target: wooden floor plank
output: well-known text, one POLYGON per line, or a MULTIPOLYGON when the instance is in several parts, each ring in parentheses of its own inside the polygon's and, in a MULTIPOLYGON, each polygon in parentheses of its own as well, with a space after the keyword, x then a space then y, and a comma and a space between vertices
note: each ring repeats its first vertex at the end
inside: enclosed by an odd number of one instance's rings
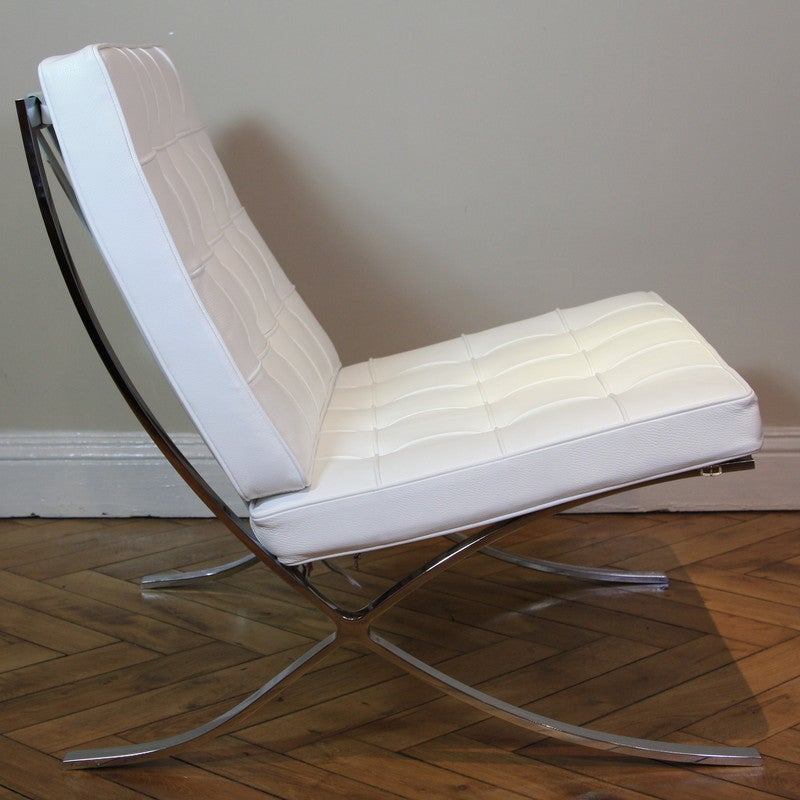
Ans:
MULTIPOLYGON (((213 590, 205 592, 174 591, 170 592, 150 592, 144 597, 136 585, 92 571, 84 571, 57 578, 59 589, 74 595, 87 598, 97 605, 104 604, 112 597, 114 607, 135 614, 137 619, 144 616, 160 624, 186 632, 203 631, 203 636, 220 641, 226 641, 266 655, 303 644, 313 644, 310 639, 290 632, 282 627, 267 625, 248 616, 240 615, 242 623, 234 628, 230 625, 231 612, 216 609, 208 602, 198 603, 197 594, 206 594, 213 598, 213 590)), ((169 632, 169 639, 182 641, 177 632, 169 632)), ((239 596, 238 607, 246 605, 248 597, 239 596)))
MULTIPOLYGON (((69 699, 77 709, 54 716, 43 709, 36 715, 47 717, 44 721, 19 727, 8 733, 15 739, 53 754, 80 745, 91 739, 154 722, 162 722, 162 735, 174 735, 183 729, 170 726, 170 719, 189 709, 195 710, 223 700, 229 708, 281 669, 299 653, 286 653, 254 659, 247 652, 224 644, 225 653, 196 652, 179 661, 173 657, 162 659, 152 665, 152 675, 142 668, 137 675, 133 670, 126 670, 121 685, 103 686, 91 693, 85 685, 80 693, 69 695, 69 699)), ((207 714, 204 721, 214 716, 207 714)), ((215 647, 224 648, 221 642, 215 647)))
MULTIPOLYGON (((167 550, 155 543, 150 552, 114 561, 95 567, 96 571, 109 576, 138 583, 143 576, 176 570, 191 570, 235 560, 246 554, 246 548, 225 529, 209 527, 202 530, 204 538, 194 535, 182 538, 182 543, 177 542, 167 550)), ((78 566, 78 570, 88 568, 88 564, 82 563, 78 566)))
MULTIPOLYGON (((750 722, 755 712, 753 702, 747 700, 720 711, 702 720, 685 727, 686 731, 719 741, 721 740, 744 745, 753 745, 763 739, 763 732, 748 737, 744 732, 750 728, 750 722)), ((758 713, 763 716, 767 729, 772 732, 783 732, 800 723, 800 676, 787 681, 759 694, 758 713)))
MULTIPOLYGON (((33 697, 28 695, 4 701, 0 705, 0 715, 5 731, 16 739, 41 748, 45 752, 54 752, 62 747, 81 743, 74 740, 76 736, 95 738, 105 732, 115 732, 146 720, 164 718, 183 704, 198 702, 207 686, 223 680, 232 664, 238 666, 253 659, 253 654, 235 646, 214 642, 195 649, 171 655, 141 664, 135 664, 98 677, 94 676, 39 692, 33 697)), ((222 692, 236 691, 223 684, 222 692)))
POLYGON ((663 647, 675 646, 699 636, 700 632, 692 630, 682 618, 679 625, 669 620, 663 612, 663 603, 648 603, 648 598, 660 598, 662 590, 640 587, 635 590, 614 586, 593 585, 588 587, 580 582, 537 578, 537 574, 513 569, 494 575, 493 582, 502 581, 502 587, 495 586, 494 591, 484 580, 478 585, 462 582, 459 588, 455 586, 451 576, 443 576, 441 591, 451 591, 460 596, 470 593, 486 596, 500 608, 519 608, 529 626, 549 624, 568 627, 555 630, 561 636, 559 642, 569 638, 579 644, 586 639, 575 638, 574 633, 594 632, 597 636, 604 634, 663 647), (660 620, 642 613, 642 606, 659 605, 660 620), (531 591, 536 588, 541 594, 533 595, 531 591), (598 613, 598 606, 603 607, 603 613, 598 613))
POLYGON ((54 758, 0 735, 0 783, 24 797, 34 800, 53 800, 57 798, 69 798, 73 800, 137 800, 149 796, 121 786, 107 779, 99 771, 68 771, 54 758))
POLYGON ((713 527, 707 531, 660 547, 638 556, 628 557, 615 561, 616 565, 629 569, 668 569, 676 565, 686 565, 711 558, 741 547, 754 545, 773 538, 779 534, 797 529, 798 516, 793 513, 773 513, 762 515, 740 522, 718 528, 713 527))
POLYGON ((796 632, 771 620, 753 619, 740 615, 735 608, 728 612, 715 608, 711 613, 697 589, 690 583, 681 580, 684 571, 679 569, 671 573, 671 585, 666 589, 655 592, 631 592, 626 589, 611 593, 598 592, 592 595, 592 604, 599 616, 604 616, 607 611, 630 613, 635 613, 642 622, 659 621, 703 634, 712 634, 761 646, 770 646, 794 637, 796 632))
MULTIPOLYGON (((302 652, 304 647, 283 654, 255 660, 234 670, 234 681, 222 670, 218 676, 219 687, 213 696, 203 695, 204 703, 186 703, 183 710, 172 709, 168 718, 162 718, 133 727, 125 731, 126 741, 142 742, 193 729, 226 712, 235 704, 254 691, 302 652), (230 684, 228 688, 223 688, 226 681, 230 684)), ((358 672, 358 667, 352 667, 359 655, 342 649, 332 654, 294 686, 288 688, 275 701, 261 705, 249 716, 239 718, 238 725, 242 729, 281 717, 293 711, 314 706, 323 699, 350 693, 354 684, 358 688, 361 683, 355 674, 350 674, 351 668, 358 672), (345 669, 332 680, 329 670, 340 665, 345 669)), ((382 682, 386 676, 378 670, 372 670, 372 674, 360 676, 362 681, 371 685, 382 682)), ((198 695, 190 690, 186 698, 198 695)))
POLYGON ((753 570, 750 574, 759 577, 764 577, 771 580, 783 582, 795 586, 800 585, 800 557, 794 557, 781 562, 770 563, 753 570))
MULTIPOLYGON (((54 525, 57 534, 48 526, 36 529, 35 535, 28 531, 24 542, 21 535, 13 537, 18 546, 3 550, 0 557, 3 568, 34 578, 41 579, 65 572, 74 571, 73 564, 80 564, 85 567, 98 565, 107 560, 116 560, 118 553, 107 535, 109 529, 108 521, 92 521, 89 526, 82 526, 78 520, 60 521, 54 525)), ((130 521, 126 525, 114 526, 117 534, 126 535, 126 526, 131 535, 126 536, 127 546, 133 549, 153 547, 163 549, 156 535, 172 538, 182 536, 187 540, 195 536, 171 520, 148 520, 147 526, 130 521)))
POLYGON ((727 550, 720 554, 704 560, 705 565, 732 573, 746 574, 757 569, 766 563, 780 563, 795 558, 800 551, 800 528, 791 528, 786 532, 739 548, 727 550))
POLYGON ((758 746, 763 755, 772 757, 779 760, 789 763, 797 764, 800 757, 800 727, 794 727, 780 732, 760 741, 758 746))
POLYGON ((92 631, 104 637, 102 643, 106 643, 115 638, 124 639, 146 648, 166 653, 194 647, 209 641, 209 637, 195 631, 164 623, 140 612, 131 612, 105 600, 87 599, 80 595, 39 581, 4 572, 0 577, 0 598, 13 598, 24 605, 28 613, 40 612, 53 620, 53 628, 82 625, 86 636, 92 631))
POLYGON ((340 737, 311 744, 290 753, 293 757, 339 775, 356 775, 373 787, 383 791, 402 784, 404 795, 412 800, 426 800, 431 797, 457 797, 466 800, 519 800, 533 796, 526 792, 514 791, 470 776, 463 772, 456 772, 371 745, 344 737, 340 737))
POLYGON ((793 585, 782 582, 778 582, 751 574, 734 574, 702 563, 689 566, 683 573, 694 586, 708 587, 743 596, 749 601, 756 598, 781 605, 785 605, 795 609, 800 607, 800 585, 793 585))
POLYGON ((37 556, 54 557, 73 536, 80 546, 85 547, 86 542, 91 540, 93 532, 104 533, 108 531, 108 521, 99 519, 79 519, 33 520, 0 520, 0 568, 19 563, 29 563, 35 560, 37 556))
MULTIPOLYGON (((349 735, 373 744, 398 750, 440 735, 457 730, 484 718, 485 714, 451 698, 438 698, 406 711, 380 717, 352 730, 349 735)), ((552 649, 510 639, 501 642, 470 654, 457 656, 437 664, 437 668, 456 679, 480 688, 500 675, 529 666, 553 655, 552 649)))
POLYGON ((234 782, 240 782, 267 793, 273 792, 284 800, 308 800, 313 797, 322 800, 397 800, 406 794, 395 794, 396 789, 402 791, 402 779, 394 791, 385 791, 361 781, 359 772, 349 775, 333 773, 314 763, 308 763, 274 752, 253 747, 231 737, 225 737, 214 745, 213 749, 183 755, 181 759, 201 766, 234 782))
POLYGON ((521 752, 524 756, 579 774, 590 780, 612 784, 619 789, 640 792, 646 796, 660 800, 759 800, 775 800, 779 798, 798 800, 798 795, 778 793, 764 788, 764 767, 721 768, 717 767, 706 768, 649 762, 646 769, 634 759, 603 757, 592 751, 580 751, 552 740, 543 740, 521 752), (741 780, 750 779, 750 786, 732 782, 725 778, 731 774, 739 775, 741 780))
MULTIPOLYGON (((441 576, 380 620, 381 633, 458 679, 542 713, 628 735, 758 746, 766 757, 761 768, 701 768, 623 758, 559 742, 498 720, 440 693, 376 656, 342 648, 227 735, 179 756, 127 769, 68 771, 53 757, 69 747, 140 741, 183 731, 225 711, 330 630, 330 623, 262 565, 200 590, 140 594, 136 581, 144 573, 218 563, 241 556, 242 546, 217 523, 206 520, 0 520, 0 798, 173 798, 407 800, 439 797, 664 800, 800 800, 800 513, 739 514, 566 515, 519 532, 507 545, 532 556, 595 565, 668 570, 673 584, 665 590, 599 586, 532 572, 480 555, 441 576)), ((433 540, 366 555, 359 564, 360 591, 323 565, 314 570, 315 579, 341 601, 357 607, 443 546, 433 540)))
POLYGON ((763 713, 754 695, 761 695, 787 682, 798 674, 798 640, 792 640, 745 657, 734 663, 727 664, 646 699, 634 702, 592 722, 599 728, 646 738, 667 738, 671 734, 734 704, 745 703, 749 709, 748 726, 738 734, 751 742, 756 742, 765 737, 767 729, 763 713))
POLYGON ((474 725, 486 719, 486 714, 471 706, 448 696, 440 696, 428 702, 402 712, 374 719, 348 732, 349 737, 393 751, 401 751, 474 725))
POLYGON ((425 763, 435 765, 457 774, 466 775, 538 800, 571 800, 575 798, 613 798, 617 800, 642 800, 653 796, 630 789, 622 789, 611 782, 591 780, 570 770, 539 762, 452 734, 410 749, 405 752, 425 763))
POLYGON ((182 761, 170 760, 152 764, 146 769, 125 769, 117 768, 104 771, 104 776, 118 785, 136 792, 141 796, 161 800, 200 800, 204 798, 219 798, 223 800, 264 800, 270 798, 280 799, 280 795, 264 791, 249 785, 246 780, 232 781, 207 769, 202 765, 195 765, 182 761))
POLYGON ((344 733, 364 723, 420 705, 438 695, 437 691, 409 676, 402 676, 359 690, 357 695, 351 693, 339 695, 333 699, 308 705, 296 712, 278 717, 239 732, 238 736, 248 742, 257 744, 285 753, 324 737, 344 733))
POLYGON ((684 600, 689 594, 699 598, 706 609, 712 613, 718 611, 752 620, 782 627, 789 630, 795 636, 800 629, 800 618, 797 613, 797 608, 787 604, 748 596, 746 603, 741 602, 743 595, 736 591, 728 591, 693 583, 688 580, 674 579, 671 588, 674 597, 684 600))
MULTIPOLYGON (((96 568, 118 561, 120 553, 114 542, 114 537, 105 535, 109 529, 107 520, 103 527, 94 529, 93 536, 86 538, 77 531, 66 539, 59 541, 59 547, 54 548, 49 541, 39 548, 35 539, 33 549, 26 548, 29 557, 23 560, 20 551, 13 551, 15 564, 7 569, 12 572, 39 580, 43 580, 89 567, 96 568)), ((171 549, 182 544, 217 536, 219 532, 206 523, 189 526, 181 524, 175 520, 143 519, 139 520, 123 520, 113 530, 126 536, 127 558, 171 549)))
POLYGON ((455 622, 512 637, 541 643, 551 647, 558 642, 562 648, 565 641, 574 647, 600 638, 597 632, 588 626, 559 619, 545 613, 538 613, 538 606, 543 605, 546 609, 554 601, 541 595, 517 611, 515 606, 507 603, 504 608, 487 601, 481 593, 481 587, 468 582, 462 594, 457 596, 437 591, 421 591, 412 595, 404 605, 404 609, 412 610, 419 615, 419 625, 424 617, 435 616, 450 623, 455 622))
POLYGON ((28 800, 29 796, 23 795, 5 786, 0 783, 0 800, 28 800))
POLYGON ((123 668, 159 658, 159 654, 125 642, 117 642, 100 648, 90 649, 66 656, 61 656, 56 663, 42 663, 25 667, 0 675, 0 703, 27 694, 35 695, 55 686, 75 683, 88 678, 107 675, 123 668))
MULTIPOLYGON (((638 701, 652 697, 726 665, 753 652, 753 647, 742 649, 733 654, 716 637, 706 636, 614 669, 548 696, 535 705, 534 710, 549 717, 567 720, 575 724, 586 724, 638 701)), ((724 734, 717 741, 733 741, 724 734)))
POLYGON ((0 673, 17 670, 33 664, 62 656, 57 651, 22 641, 17 641, 0 647, 0 673))
POLYGON ((558 551, 556 560, 589 565, 613 565, 634 569, 641 568, 634 565, 640 559, 646 559, 652 564, 651 554, 655 553, 656 565, 646 568, 667 571, 675 566, 675 554, 687 548, 689 542, 722 536, 724 531, 731 530, 742 524, 733 518, 721 518, 715 514, 688 515, 678 524, 671 524, 675 521, 652 516, 646 519, 648 524, 640 528, 632 527, 639 515, 634 515, 627 522, 632 528, 629 532, 613 537, 601 537, 587 545, 582 543, 572 549, 558 551))
MULTIPOLYGON (((86 649, 92 649, 116 641, 115 637, 102 634, 88 627, 70 622, 47 613, 40 612, 25 605, 0 599, 0 617, 4 631, 22 640, 62 653, 76 653, 86 649)), ((5 582, 0 574, 0 586, 5 582)))

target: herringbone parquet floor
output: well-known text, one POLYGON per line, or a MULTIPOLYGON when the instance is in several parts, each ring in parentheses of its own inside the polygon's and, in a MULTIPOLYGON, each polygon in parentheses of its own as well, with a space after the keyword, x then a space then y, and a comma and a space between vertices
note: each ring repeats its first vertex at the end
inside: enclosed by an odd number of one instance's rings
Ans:
MULTIPOLYGON (((329 624, 259 566, 207 588, 140 594, 136 579, 151 572, 216 563, 241 555, 240 545, 215 522, 192 520, 0 520, 0 798, 127 800, 133 798, 243 800, 258 798, 371 800, 449 798, 703 799, 800 798, 800 513, 674 515, 562 516, 516 537, 514 548, 548 559, 669 571, 672 582, 667 590, 603 587, 523 570, 481 555, 439 578, 380 622, 392 639, 459 678, 547 715, 628 735, 758 746, 766 758, 761 768, 687 767, 616 757, 548 740, 484 716, 371 656, 342 650, 243 723, 243 728, 175 758, 130 767, 80 772, 64 770, 57 757, 70 747, 166 736, 199 724, 233 705, 328 631, 329 624)), ((363 557, 354 576, 371 595, 434 552, 436 541, 363 557)), ((342 596, 359 592, 339 574, 321 569, 316 580, 342 596)))

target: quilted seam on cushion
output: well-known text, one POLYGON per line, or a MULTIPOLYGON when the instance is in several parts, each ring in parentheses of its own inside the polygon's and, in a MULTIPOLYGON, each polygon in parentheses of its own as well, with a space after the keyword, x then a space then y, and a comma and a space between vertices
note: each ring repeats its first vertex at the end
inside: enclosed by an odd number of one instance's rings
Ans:
POLYGON ((310 470, 320 425, 340 364, 330 340, 295 291, 238 200, 168 56, 159 48, 107 48, 101 52, 110 74, 135 75, 137 80, 114 80, 114 84, 142 170, 161 209, 169 223, 169 231, 198 296, 216 326, 232 358, 255 397, 306 470, 310 470))
POLYGON ((251 504, 251 523, 266 547, 288 563, 378 547, 484 523, 556 502, 754 452, 761 442, 758 409, 753 392, 679 313, 652 293, 639 292, 547 314, 420 349, 342 368, 324 420, 311 484, 306 492, 251 504), (320 524, 325 526, 325 537, 313 534, 320 524))

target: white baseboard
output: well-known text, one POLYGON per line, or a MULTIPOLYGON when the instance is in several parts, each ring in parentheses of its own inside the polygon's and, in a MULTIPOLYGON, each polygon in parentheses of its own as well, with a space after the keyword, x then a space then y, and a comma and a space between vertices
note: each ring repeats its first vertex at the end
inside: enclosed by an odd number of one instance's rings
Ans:
MULTIPOLYGON (((131 516, 196 517, 209 516, 209 512, 182 482, 144 433, 13 432, 0 435, 0 517, 127 517, 131 516)), ((800 510, 800 427, 767 429, 764 449, 756 458, 757 470, 710 478, 679 481, 633 490, 582 506, 580 511, 605 512, 776 510, 800 510)), ((196 434, 181 434, 174 437, 197 469, 237 512, 245 509, 212 456, 196 434)))
MULTIPOLYGON (((131 517, 144 516, 167 517, 203 517, 211 515, 160 453, 145 433, 15 432, 0 435, 0 517, 131 517)), ((173 438, 195 467, 233 509, 244 514, 244 506, 210 452, 197 434, 176 434, 173 438)))

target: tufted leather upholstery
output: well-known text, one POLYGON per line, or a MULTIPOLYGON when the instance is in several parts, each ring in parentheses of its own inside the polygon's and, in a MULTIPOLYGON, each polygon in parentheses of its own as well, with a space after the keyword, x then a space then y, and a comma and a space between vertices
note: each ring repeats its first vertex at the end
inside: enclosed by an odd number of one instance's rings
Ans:
POLYGON ((302 487, 308 484, 320 424, 340 363, 332 344, 282 271, 239 202, 167 54, 159 47, 139 48, 92 46, 70 55, 48 59, 40 65, 40 80, 75 189, 97 243, 148 343, 200 431, 236 487, 246 500, 302 487))
POLYGON ((267 550, 288 564, 381 547, 452 531, 754 452, 760 445, 760 420, 755 394, 680 314, 653 293, 636 293, 549 314, 414 351, 341 368, 333 346, 293 288, 241 208, 168 57, 162 49, 94 46, 40 65, 42 86, 77 194, 94 235, 148 343, 211 448, 250 507, 252 529, 267 550))
POLYGON ((270 550, 288 563, 364 550, 511 517, 529 510, 757 451, 761 440, 757 401, 752 391, 681 315, 653 293, 634 293, 523 321, 429 347, 344 368, 339 375, 323 425, 311 486, 307 491, 251 504, 251 524, 270 550))

